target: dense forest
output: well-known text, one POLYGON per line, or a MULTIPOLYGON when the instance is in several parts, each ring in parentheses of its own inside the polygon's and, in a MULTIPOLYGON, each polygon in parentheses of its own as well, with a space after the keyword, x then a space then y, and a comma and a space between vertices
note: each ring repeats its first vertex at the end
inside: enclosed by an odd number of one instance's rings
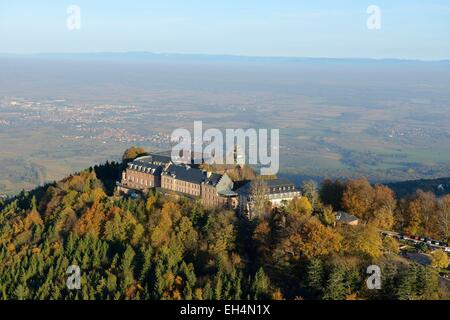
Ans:
POLYGON ((296 199, 279 209, 263 206, 255 219, 250 221, 238 217, 234 211, 204 209, 197 201, 185 198, 179 199, 153 192, 140 199, 126 198, 113 193, 114 182, 120 175, 122 164, 106 163, 29 192, 23 192, 16 197, 0 203, 0 299, 282 299, 450 299, 448 289, 443 285, 439 273, 448 266, 448 256, 442 252, 432 252, 433 262, 430 266, 423 266, 401 257, 399 240, 381 235, 379 229, 402 231, 448 241, 450 237, 450 196, 439 198, 429 192, 418 191, 411 197, 397 200, 392 190, 382 185, 373 186, 365 179, 342 181, 325 181, 319 186, 312 182, 303 183, 302 190, 304 197, 296 199), (368 290, 366 268, 371 265, 379 265, 382 271, 382 290, 368 290), (81 271, 81 289, 69 290, 66 285, 67 267, 78 265, 81 271), (356 227, 335 222, 336 210, 344 210, 358 217, 361 221, 356 227))
POLYGON ((439 196, 450 194, 450 177, 447 178, 429 179, 414 180, 404 181, 386 184, 392 189, 393 189, 397 196, 404 197, 415 193, 416 190, 420 189, 424 191, 429 191, 439 196))

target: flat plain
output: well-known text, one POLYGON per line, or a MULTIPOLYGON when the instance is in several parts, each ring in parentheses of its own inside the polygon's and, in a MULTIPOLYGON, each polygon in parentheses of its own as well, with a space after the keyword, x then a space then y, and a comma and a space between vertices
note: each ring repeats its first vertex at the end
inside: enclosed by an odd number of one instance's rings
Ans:
POLYGON ((156 57, 135 59, 132 54, 124 58, 100 57, 0 56, 0 194, 10 194, 61 178, 73 172, 107 160, 119 160, 124 149, 132 145, 142 146, 150 150, 168 149, 170 133, 177 127, 192 130, 194 121, 201 120, 206 128, 280 128, 281 176, 288 176, 296 182, 309 178, 366 176, 373 181, 396 181, 450 176, 450 62, 305 59, 257 59, 156 57))

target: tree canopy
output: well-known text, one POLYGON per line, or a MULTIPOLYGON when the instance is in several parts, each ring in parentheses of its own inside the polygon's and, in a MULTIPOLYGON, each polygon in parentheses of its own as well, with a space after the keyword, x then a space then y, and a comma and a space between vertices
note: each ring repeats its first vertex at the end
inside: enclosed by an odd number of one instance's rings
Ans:
MULTIPOLYGON (((0 293, 2 299, 287 299, 411 299, 444 298, 449 296, 439 285, 438 269, 448 267, 448 255, 440 250, 432 253, 433 267, 424 267, 401 260, 397 240, 382 238, 380 229, 416 232, 448 239, 449 215, 449 198, 439 199, 428 193, 419 192, 413 197, 397 201, 391 190, 383 186, 372 186, 365 180, 340 182, 326 181, 320 188, 311 183, 303 185, 305 196, 291 200, 278 209, 266 206, 267 199, 261 195, 260 213, 251 220, 240 219, 233 210, 203 208, 198 201, 183 198, 177 199, 153 191, 139 200, 111 194, 109 174, 118 175, 121 165, 108 163, 70 176, 63 180, 19 195, 0 204, 0 293), (375 293, 367 290, 365 283, 367 265, 381 265, 387 287, 375 293), (357 226, 335 224, 334 212, 343 208, 360 217, 362 222, 357 226), (67 270, 73 264, 81 269, 81 289, 72 291, 66 286, 67 270)), ((254 197, 260 197, 264 182, 254 186, 254 197)), ((143 151, 134 148, 125 158, 130 159, 143 151)))

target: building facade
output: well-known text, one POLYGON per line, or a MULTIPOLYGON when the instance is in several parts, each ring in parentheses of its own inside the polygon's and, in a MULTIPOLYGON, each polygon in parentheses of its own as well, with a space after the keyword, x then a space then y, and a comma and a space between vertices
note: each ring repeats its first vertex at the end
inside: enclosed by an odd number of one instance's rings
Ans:
POLYGON ((202 182, 206 179, 206 173, 201 170, 193 168, 189 166, 174 165, 170 165, 162 172, 161 177, 161 188, 163 189, 181 193, 189 196, 196 197, 201 197, 201 186, 202 182))
POLYGON ((161 174, 166 166, 168 166, 170 159, 150 156, 145 156, 136 159, 128 164, 126 169, 122 174, 122 179, 117 185, 118 192, 129 193, 133 191, 139 191, 146 192, 153 188, 160 187, 161 185, 161 174))
MULTIPOLYGON (((287 202, 292 200, 295 198, 301 197, 301 193, 296 188, 294 184, 287 180, 281 179, 276 179, 272 180, 268 180, 264 181, 264 191, 263 197, 266 201, 272 207, 279 207, 283 206, 287 202)), ((253 216, 252 209, 254 205, 254 200, 252 194, 252 184, 253 183, 249 182, 236 191, 239 197, 239 210, 241 214, 246 216, 250 218, 253 216)))
MULTIPOLYGON (((241 214, 251 217, 253 202, 251 191, 251 181, 246 182, 234 191, 234 183, 227 174, 221 174, 204 171, 194 166, 173 164, 169 156, 157 155, 150 155, 135 159, 128 164, 122 175, 121 181, 117 183, 117 191, 124 193, 146 192, 157 187, 162 191, 172 192, 200 200, 203 205, 208 208, 220 208, 239 209, 241 214)), ((264 180, 264 197, 271 207, 280 207, 286 202, 301 196, 295 185, 285 179, 264 180)))
POLYGON ((227 174, 207 173, 207 179, 202 183, 202 187, 201 200, 203 205, 208 208, 218 208, 223 207, 232 209, 237 207, 237 194, 233 190, 234 185, 232 181, 227 174))
POLYGON ((204 206, 209 208, 220 207, 226 207, 233 208, 237 206, 237 194, 232 191, 233 187, 233 181, 225 174, 218 174, 204 171, 188 165, 176 165, 171 162, 170 157, 150 155, 149 156, 141 157, 130 162, 122 175, 121 181, 117 183, 117 191, 127 194, 137 192, 141 192, 145 193, 154 188, 159 188, 163 191, 168 191, 178 193, 182 195, 194 198, 199 198, 204 206))

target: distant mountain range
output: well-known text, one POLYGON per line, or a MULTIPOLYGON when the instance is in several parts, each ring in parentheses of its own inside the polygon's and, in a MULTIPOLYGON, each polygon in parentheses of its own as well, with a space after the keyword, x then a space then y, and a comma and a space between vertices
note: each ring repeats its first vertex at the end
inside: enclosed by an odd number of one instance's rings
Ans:
POLYGON ((414 60, 391 58, 382 59, 362 58, 333 58, 325 57, 321 58, 305 57, 261 56, 228 55, 224 54, 199 54, 177 53, 163 53, 141 52, 96 52, 92 53, 48 53, 26 54, 22 55, 18 54, 4 54, 0 53, 0 57, 11 56, 21 56, 47 58, 62 59, 76 59, 99 60, 155 60, 159 61, 164 60, 204 61, 222 61, 245 62, 269 62, 292 63, 304 62, 313 63, 348 63, 359 63, 363 64, 368 63, 399 64, 415 64, 419 63, 436 64, 445 64, 450 66, 450 60, 431 61, 423 60, 414 60))
POLYGON ((448 178, 428 179, 414 180, 391 183, 386 184, 395 192, 399 198, 414 194, 418 188, 424 191, 430 191, 434 193, 438 196, 442 196, 450 193, 450 177, 446 177, 448 178))

